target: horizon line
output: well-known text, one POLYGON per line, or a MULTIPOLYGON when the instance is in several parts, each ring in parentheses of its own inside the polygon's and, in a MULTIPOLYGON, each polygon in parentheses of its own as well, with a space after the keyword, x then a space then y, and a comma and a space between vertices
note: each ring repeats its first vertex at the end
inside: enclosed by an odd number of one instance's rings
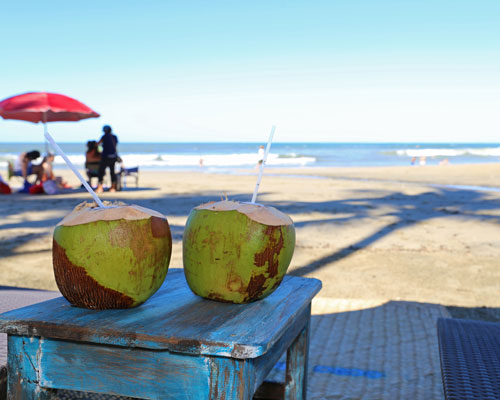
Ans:
MULTIPOLYGON (((500 145, 500 142, 480 141, 418 141, 420 142, 412 141, 330 141, 273 141, 272 144, 412 144, 416 145, 429 144, 443 144, 447 145, 454 144, 493 144, 500 145)), ((117 145, 124 144, 258 144, 265 143, 265 141, 120 141, 117 145)), ((46 141, 0 141, 0 144, 44 144, 46 141)), ((57 141, 61 144, 77 144, 86 143, 86 141, 57 141)))

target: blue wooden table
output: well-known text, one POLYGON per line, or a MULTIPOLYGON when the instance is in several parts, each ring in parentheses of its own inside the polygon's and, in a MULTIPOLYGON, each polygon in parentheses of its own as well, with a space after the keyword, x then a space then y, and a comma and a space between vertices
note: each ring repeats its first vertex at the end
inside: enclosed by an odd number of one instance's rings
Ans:
POLYGON ((305 399, 308 350, 308 335, 311 300, 321 288, 321 282, 315 279, 286 276, 279 288, 265 299, 245 305, 226 304, 203 299, 194 295, 187 286, 182 269, 170 269, 165 282, 158 292, 143 305, 133 309, 97 311, 73 307, 63 298, 54 299, 0 315, 0 331, 8 334, 8 399, 43 399, 49 397, 47 389, 60 389, 120 395, 150 399, 250 399, 283 353, 287 351, 286 381, 282 392, 285 399, 305 399))

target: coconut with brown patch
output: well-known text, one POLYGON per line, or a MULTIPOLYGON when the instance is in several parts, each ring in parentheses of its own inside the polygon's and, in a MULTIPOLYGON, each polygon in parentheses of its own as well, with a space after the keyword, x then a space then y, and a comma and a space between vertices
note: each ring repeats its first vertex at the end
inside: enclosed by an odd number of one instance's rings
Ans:
POLYGON ((72 304, 79 307, 94 309, 130 308, 142 304, 160 288, 166 276, 171 255, 172 241, 169 225, 165 216, 158 212, 135 205, 116 204, 105 208, 96 207, 95 204, 85 203, 77 207, 55 227, 53 239, 53 263, 55 279, 59 289, 65 298, 72 304))
POLYGON ((236 303, 245 303, 264 298, 275 290, 281 282, 291 261, 295 244, 295 231, 291 218, 275 208, 253 203, 242 203, 226 200, 200 205, 191 211, 186 224, 183 239, 183 262, 186 279, 193 292, 202 297, 220 301, 236 303))

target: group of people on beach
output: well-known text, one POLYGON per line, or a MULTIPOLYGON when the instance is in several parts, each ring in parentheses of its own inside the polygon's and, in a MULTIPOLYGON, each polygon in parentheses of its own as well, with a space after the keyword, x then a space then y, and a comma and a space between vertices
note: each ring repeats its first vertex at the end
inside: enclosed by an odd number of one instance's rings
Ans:
POLYGON ((14 162, 13 167, 13 171, 14 175, 24 177, 24 186, 22 191, 33 193, 56 192, 58 188, 69 188, 68 184, 59 176, 55 176, 53 169, 53 164, 55 157, 53 153, 49 152, 45 155, 39 164, 33 164, 34 161, 41 157, 40 151, 36 150, 21 153, 14 162), (28 182, 28 176, 30 176, 35 174, 35 179, 33 183, 28 182))
MULTIPOLYGON (((24 178, 24 186, 21 191, 32 193, 39 193, 34 189, 39 189, 40 193, 46 193, 48 188, 52 185, 54 191, 58 188, 69 188, 69 185, 59 176, 55 176, 53 169, 53 164, 55 157, 54 153, 49 152, 43 157, 40 163, 34 163, 41 157, 41 153, 37 150, 22 152, 14 161, 12 167, 12 175, 24 178), (30 182, 27 178, 34 175, 34 180, 30 182)), ((117 150, 118 140, 117 136, 112 133, 112 128, 108 125, 103 126, 103 134, 98 142, 93 140, 87 142, 86 160, 85 165, 89 179, 94 176, 98 178, 98 185, 95 190, 100 194, 104 191, 103 186, 103 182, 106 169, 110 169, 111 185, 109 191, 113 192, 117 190, 117 176, 115 172, 115 163, 120 161, 117 150), (101 147, 102 151, 98 148, 101 147)), ((3 184, 7 183, 0 180, 3 184)))
POLYGON ((110 192, 115 192, 117 189, 117 176, 115 170, 115 164, 120 161, 120 158, 117 151, 118 139, 116 135, 112 133, 112 128, 108 125, 103 126, 103 134, 99 141, 92 140, 87 142, 87 147, 85 165, 90 183, 91 177, 98 176, 98 185, 96 189, 96 193, 101 193, 104 191, 103 186, 103 182, 106 171, 109 168, 111 180, 110 192), (99 150, 99 146, 102 146, 102 151, 99 150))

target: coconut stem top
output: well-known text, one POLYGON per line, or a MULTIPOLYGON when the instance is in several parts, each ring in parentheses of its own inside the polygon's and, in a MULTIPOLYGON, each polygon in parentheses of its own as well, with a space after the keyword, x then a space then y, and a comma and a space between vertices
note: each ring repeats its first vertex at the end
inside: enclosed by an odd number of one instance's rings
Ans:
POLYGON ((109 221, 122 219, 129 220, 135 220, 146 219, 152 217, 166 218, 164 215, 156 211, 136 205, 128 205, 122 202, 118 202, 113 204, 106 202, 106 208, 99 207, 94 203, 90 203, 84 202, 75 207, 75 209, 56 225, 73 226, 90 223, 98 221, 109 221))
POLYGON ((194 208, 197 210, 224 211, 236 211, 246 215, 246 216, 255 221, 263 224, 273 226, 292 225, 293 223, 292 219, 287 215, 273 207, 255 203, 241 203, 236 201, 224 200, 223 201, 206 203, 194 208))

